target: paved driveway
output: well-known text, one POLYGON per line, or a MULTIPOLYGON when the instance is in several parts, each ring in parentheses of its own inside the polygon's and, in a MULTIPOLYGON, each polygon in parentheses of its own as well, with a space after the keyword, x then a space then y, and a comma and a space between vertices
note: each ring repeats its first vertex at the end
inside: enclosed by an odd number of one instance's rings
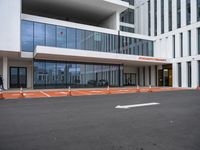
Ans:
POLYGON ((0 100, 0 150, 200 150, 200 91, 186 91, 177 91, 153 93, 123 94, 125 95, 103 95, 95 96, 73 97, 46 98, 36 99, 0 100), (136 107, 126 109, 114 108, 118 105, 122 106, 126 105, 143 104, 157 102, 159 105, 136 107))

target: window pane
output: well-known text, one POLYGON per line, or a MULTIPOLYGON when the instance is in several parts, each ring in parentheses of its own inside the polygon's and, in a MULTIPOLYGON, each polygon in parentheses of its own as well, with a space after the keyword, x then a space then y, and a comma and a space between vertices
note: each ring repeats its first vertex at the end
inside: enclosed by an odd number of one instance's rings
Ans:
POLYGON ((22 47, 22 51, 32 52, 33 50, 33 22, 27 21, 22 21, 22 44, 21 42, 22 47))
POLYGON ((36 48, 36 46, 44 46, 45 44, 45 24, 39 23, 34 23, 34 48, 36 48))
POLYGON ((67 48, 71 48, 75 49, 76 47, 76 30, 72 28, 67 28, 67 48))
POLYGON ((57 26, 57 47, 66 48, 66 28, 64 27, 57 26))
POLYGON ((46 46, 50 46, 55 47, 56 45, 56 26, 52 25, 46 25, 46 46))

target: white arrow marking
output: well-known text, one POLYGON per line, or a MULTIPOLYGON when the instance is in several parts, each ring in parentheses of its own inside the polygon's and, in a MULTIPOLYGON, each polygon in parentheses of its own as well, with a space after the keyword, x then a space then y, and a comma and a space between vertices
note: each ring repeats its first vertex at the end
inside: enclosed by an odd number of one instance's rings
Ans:
POLYGON ((132 105, 122 105, 124 106, 119 105, 114 108, 123 109, 127 109, 137 107, 150 106, 155 105, 159 105, 160 103, 153 102, 151 103, 138 104, 132 105))

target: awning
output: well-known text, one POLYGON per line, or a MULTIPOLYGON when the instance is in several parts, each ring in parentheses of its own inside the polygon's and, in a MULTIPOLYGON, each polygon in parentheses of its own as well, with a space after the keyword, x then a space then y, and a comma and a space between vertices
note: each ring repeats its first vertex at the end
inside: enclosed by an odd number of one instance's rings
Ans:
POLYGON ((133 55, 122 54, 114 53, 100 52, 96 51, 80 50, 64 48, 60 48, 43 46, 37 46, 34 53, 34 57, 35 59, 54 60, 66 61, 83 62, 101 63, 112 64, 118 64, 137 65, 149 65, 167 64, 171 63, 169 62, 165 59, 156 58, 152 57, 141 56, 133 55))

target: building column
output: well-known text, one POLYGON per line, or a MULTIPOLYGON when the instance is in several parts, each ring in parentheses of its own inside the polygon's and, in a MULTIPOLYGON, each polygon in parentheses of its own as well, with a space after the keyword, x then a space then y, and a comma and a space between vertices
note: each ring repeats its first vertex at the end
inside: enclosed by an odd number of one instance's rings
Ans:
POLYGON ((173 82, 173 87, 178 87, 178 70, 177 63, 174 62, 172 66, 173 72, 173 78, 172 76, 173 82))
POLYGON ((8 59, 5 55, 5 57, 3 57, 3 79, 4 89, 6 89, 7 91, 8 87, 8 59))
POLYGON ((191 71, 192 69, 191 73, 192 71, 192 76, 191 74, 192 78, 192 88, 196 88, 198 85, 198 61, 194 60, 191 62, 191 68, 192 66, 191 71))

